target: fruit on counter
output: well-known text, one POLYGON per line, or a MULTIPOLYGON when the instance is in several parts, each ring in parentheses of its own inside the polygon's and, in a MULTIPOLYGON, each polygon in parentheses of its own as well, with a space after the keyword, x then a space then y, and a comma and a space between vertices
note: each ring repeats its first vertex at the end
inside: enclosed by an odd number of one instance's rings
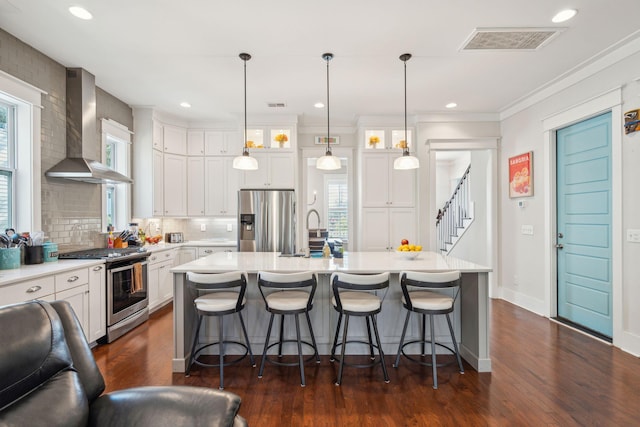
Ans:
POLYGON ((151 236, 147 236, 145 239, 146 242, 150 244, 155 244, 159 243, 162 239, 162 235, 158 234, 159 235, 151 236))
POLYGON ((402 239, 401 244, 401 245, 397 247, 397 251, 404 252, 419 252, 422 250, 422 246, 420 245, 409 244, 409 241, 406 239, 402 239))

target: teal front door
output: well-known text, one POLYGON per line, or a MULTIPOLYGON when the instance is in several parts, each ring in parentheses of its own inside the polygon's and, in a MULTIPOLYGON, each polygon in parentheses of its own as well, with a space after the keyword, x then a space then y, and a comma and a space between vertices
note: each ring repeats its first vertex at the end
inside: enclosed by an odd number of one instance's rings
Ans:
POLYGON ((607 337, 612 337, 612 209, 611 134, 612 118, 609 112, 556 131, 557 166, 557 273, 558 317, 569 321, 607 337))

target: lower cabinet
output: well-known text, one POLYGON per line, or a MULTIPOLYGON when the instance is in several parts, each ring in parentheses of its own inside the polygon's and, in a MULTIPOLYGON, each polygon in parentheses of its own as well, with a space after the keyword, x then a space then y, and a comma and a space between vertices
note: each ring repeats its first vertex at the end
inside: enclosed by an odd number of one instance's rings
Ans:
POLYGON ((88 283, 69 289, 60 292, 56 292, 56 300, 63 300, 69 302, 73 309, 83 329, 87 341, 91 342, 90 337, 90 320, 89 316, 90 310, 89 306, 90 302, 90 292, 88 283))
POLYGON ((89 325, 88 338, 89 342, 93 342, 106 335, 107 302, 106 301, 106 276, 105 272, 106 268, 104 264, 89 268, 89 325))
POLYGON ((163 251, 153 252, 149 258, 148 273, 149 301, 149 310, 152 312, 172 301, 173 297, 173 278, 169 271, 175 264, 177 249, 170 249, 163 251))
POLYGON ((64 300, 70 303, 83 329, 87 341, 92 343, 106 335, 106 277, 104 263, 90 267, 76 269, 31 280, 27 280, 0 288, 2 293, 2 304, 13 304, 37 299, 50 302, 57 300, 64 300))
POLYGON ((362 212, 360 251, 388 251, 393 252, 400 244, 402 239, 412 240, 416 238, 416 221, 414 208, 363 208, 362 212))
POLYGON ((218 246, 214 247, 199 247, 198 250, 198 258, 206 257, 215 253, 226 252, 228 253, 233 252, 237 252, 237 247, 233 246, 226 247, 226 246, 218 246))

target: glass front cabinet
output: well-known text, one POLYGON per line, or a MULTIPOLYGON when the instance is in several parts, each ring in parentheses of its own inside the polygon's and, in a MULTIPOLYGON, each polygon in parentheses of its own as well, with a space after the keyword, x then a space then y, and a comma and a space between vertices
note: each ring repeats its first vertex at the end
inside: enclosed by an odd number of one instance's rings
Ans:
POLYGON ((406 147, 412 148, 412 130, 407 128, 406 137, 404 129, 379 128, 380 129, 368 129, 364 130, 364 137, 363 146, 365 150, 401 150, 406 147))

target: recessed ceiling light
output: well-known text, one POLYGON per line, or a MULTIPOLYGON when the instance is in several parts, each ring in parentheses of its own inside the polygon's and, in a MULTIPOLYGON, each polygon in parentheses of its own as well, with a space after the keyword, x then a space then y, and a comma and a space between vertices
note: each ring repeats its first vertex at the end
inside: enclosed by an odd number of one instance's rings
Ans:
POLYGON ((324 108, 325 104, 321 102, 318 102, 314 104, 314 107, 317 108, 324 108))
POLYGON ((573 9, 567 9, 562 11, 561 11, 555 15, 552 19, 553 24, 554 23, 559 23, 567 21, 574 17, 577 13, 577 10, 573 9))
POLYGON ((80 6, 73 6, 69 7, 69 12, 76 17, 80 19, 87 20, 91 20, 93 17, 91 13, 87 10, 84 8, 80 6))
POLYGON ((191 104, 187 102, 181 102, 180 105, 181 107, 186 108, 191 108, 191 104))
POLYGON ((446 104, 445 108, 452 109, 457 107, 457 103, 453 102, 446 104))

